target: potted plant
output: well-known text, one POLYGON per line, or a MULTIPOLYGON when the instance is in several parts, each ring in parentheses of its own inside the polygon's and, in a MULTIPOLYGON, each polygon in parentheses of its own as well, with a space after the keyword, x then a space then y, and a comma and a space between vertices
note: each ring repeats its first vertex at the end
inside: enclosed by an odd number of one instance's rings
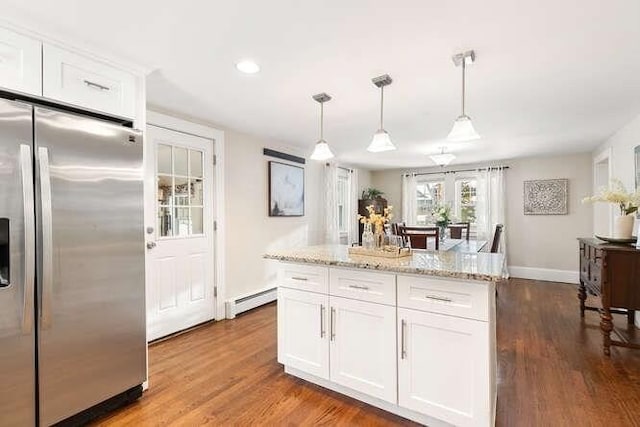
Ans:
POLYGON ((447 227, 452 221, 451 207, 448 205, 437 205, 432 212, 435 224, 440 228, 439 234, 441 241, 444 241, 447 227))
POLYGON ((583 199, 583 203, 594 202, 602 202, 614 204, 619 208, 619 215, 616 216, 614 221, 613 238, 618 239, 627 239, 631 238, 634 224, 634 213, 638 211, 638 207, 640 204, 640 189, 634 193, 628 192, 622 183, 616 179, 612 179, 608 188, 601 188, 599 193, 593 196, 587 197, 583 199))

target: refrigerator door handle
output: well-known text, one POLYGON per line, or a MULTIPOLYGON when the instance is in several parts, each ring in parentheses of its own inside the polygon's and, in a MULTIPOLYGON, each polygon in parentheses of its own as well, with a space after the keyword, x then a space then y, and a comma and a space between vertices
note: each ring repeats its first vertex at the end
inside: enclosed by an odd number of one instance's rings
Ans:
POLYGON ((49 156, 47 147, 38 147, 38 158, 40 182, 41 215, 42 227, 42 293, 41 310, 40 315, 42 328, 47 329, 51 324, 51 309, 53 286, 53 270, 52 219, 49 156))
POLYGON ((30 145, 20 144, 20 160, 22 185, 24 227, 24 270, 23 274, 24 284, 22 327, 23 333, 28 334, 33 331, 33 321, 34 309, 33 304, 34 298, 35 266, 35 228, 34 207, 33 172, 32 153, 30 145))

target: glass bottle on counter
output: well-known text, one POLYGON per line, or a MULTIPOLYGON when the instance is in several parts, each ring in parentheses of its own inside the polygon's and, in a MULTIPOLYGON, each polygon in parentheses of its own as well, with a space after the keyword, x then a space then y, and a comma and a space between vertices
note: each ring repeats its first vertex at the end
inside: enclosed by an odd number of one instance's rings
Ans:
POLYGON ((375 245, 374 240, 374 235, 372 231, 372 227, 370 223, 365 223, 364 226, 364 230, 362 236, 362 244, 363 248, 368 249, 373 249, 375 245))

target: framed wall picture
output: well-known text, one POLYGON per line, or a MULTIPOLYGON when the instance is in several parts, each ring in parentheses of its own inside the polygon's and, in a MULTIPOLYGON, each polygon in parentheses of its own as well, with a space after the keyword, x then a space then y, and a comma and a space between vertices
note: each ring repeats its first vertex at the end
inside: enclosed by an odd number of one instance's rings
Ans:
POLYGON ((524 181, 524 215, 564 215, 568 214, 568 179, 548 179, 544 180, 540 180, 524 181))
POLYGON ((269 161, 269 216, 274 217, 289 217, 304 216, 304 168, 274 161, 269 161))

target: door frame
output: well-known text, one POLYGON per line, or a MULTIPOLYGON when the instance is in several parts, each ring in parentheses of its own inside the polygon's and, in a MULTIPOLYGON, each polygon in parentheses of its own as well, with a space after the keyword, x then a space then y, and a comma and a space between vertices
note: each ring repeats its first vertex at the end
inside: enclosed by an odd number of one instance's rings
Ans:
MULTIPOLYGON (((608 172, 607 181, 607 186, 613 177, 612 164, 612 147, 608 147, 593 156, 592 161, 593 194, 597 193, 601 185, 599 182, 599 165, 606 163, 608 172)), ((609 233, 611 234, 613 230, 614 214, 613 205, 608 206, 608 213, 609 233)), ((595 231, 595 221, 593 225, 594 233, 595 231)), ((595 204, 593 208, 595 214, 595 204)))
MULTIPOLYGON (((214 230, 213 242, 214 260, 214 297, 215 301, 214 316, 216 321, 224 319, 225 315, 224 303, 225 299, 225 218, 224 151, 224 132, 213 127, 192 122, 163 113, 147 110, 146 115, 146 126, 150 125, 199 137, 205 138, 213 141, 214 168, 213 172, 214 186, 213 205, 214 209, 213 215, 216 226, 214 230)), ((155 227, 155 204, 149 205, 151 198, 146 195, 155 194, 155 176, 148 172, 156 169, 151 162, 155 157, 146 155, 145 160, 145 227, 155 227)), ((150 138, 145 138, 145 150, 152 150, 150 138)), ((146 264, 149 268, 150 257, 146 256, 146 264)), ((145 232, 147 239, 149 235, 145 232)), ((147 274, 147 285, 149 278, 147 274)))

